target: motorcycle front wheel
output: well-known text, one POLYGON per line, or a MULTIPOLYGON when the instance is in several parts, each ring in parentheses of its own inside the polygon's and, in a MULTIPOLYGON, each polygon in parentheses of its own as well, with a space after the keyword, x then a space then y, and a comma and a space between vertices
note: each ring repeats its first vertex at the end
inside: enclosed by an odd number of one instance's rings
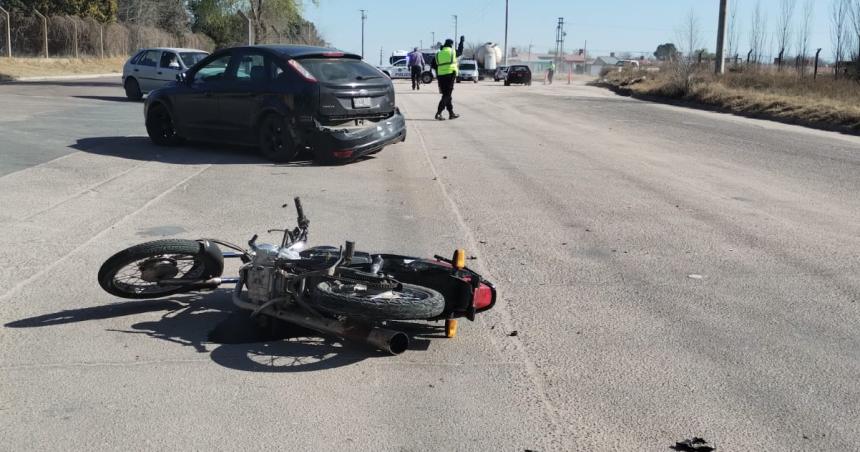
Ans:
POLYGON ((105 291, 119 297, 133 299, 157 298, 187 291, 187 287, 159 284, 159 281, 174 279, 204 280, 220 275, 223 269, 205 259, 201 252, 201 244, 195 240, 167 239, 143 243, 126 249, 114 255, 103 263, 98 274, 98 282, 105 291))
POLYGON ((398 289, 388 290, 379 290, 361 283, 344 282, 335 280, 322 282, 317 285, 313 295, 313 299, 316 306, 330 314, 359 317, 367 319, 380 320, 422 320, 437 317, 442 313, 445 307, 445 301, 443 296, 435 290, 420 286, 407 284, 401 284, 398 289))

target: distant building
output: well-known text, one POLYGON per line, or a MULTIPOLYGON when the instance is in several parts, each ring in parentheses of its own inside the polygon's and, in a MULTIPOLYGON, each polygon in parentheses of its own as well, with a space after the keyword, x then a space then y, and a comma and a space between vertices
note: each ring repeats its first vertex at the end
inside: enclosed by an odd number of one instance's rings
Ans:
POLYGON ((599 76, 604 67, 616 67, 619 61, 613 53, 609 56, 601 56, 596 58, 589 66, 588 73, 593 76, 599 76))

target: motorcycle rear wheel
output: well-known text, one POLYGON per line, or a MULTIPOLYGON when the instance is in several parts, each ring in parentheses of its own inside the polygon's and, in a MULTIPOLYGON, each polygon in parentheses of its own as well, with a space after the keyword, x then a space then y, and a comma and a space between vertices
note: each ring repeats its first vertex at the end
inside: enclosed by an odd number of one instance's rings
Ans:
POLYGON ((158 285, 158 280, 179 278, 186 279, 204 280, 220 275, 223 269, 205 259, 201 252, 201 244, 195 240, 168 239, 148 242, 136 245, 119 252, 104 262, 98 273, 99 284, 107 292, 119 297, 133 299, 142 299, 157 298, 188 291, 187 287, 163 285, 158 285))
POLYGON ((375 320, 422 320, 437 317, 444 311, 445 305, 444 297, 438 292, 432 289, 420 286, 402 283, 400 288, 386 291, 374 290, 360 283, 344 283, 340 281, 325 281, 318 284, 313 294, 314 303, 318 308, 331 314, 358 317, 375 320))

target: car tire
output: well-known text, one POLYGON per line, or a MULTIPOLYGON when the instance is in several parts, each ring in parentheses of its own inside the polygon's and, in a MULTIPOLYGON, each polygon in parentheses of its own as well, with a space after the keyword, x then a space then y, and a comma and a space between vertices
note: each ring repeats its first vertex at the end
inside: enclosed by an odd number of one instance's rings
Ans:
POLYGON ((145 123, 148 135, 153 143, 160 146, 175 146, 181 144, 184 140, 176 131, 173 119, 169 109, 160 103, 156 103, 149 107, 145 123))
POLYGON ((429 84, 433 82, 433 77, 432 73, 428 72, 426 72, 422 74, 421 78, 421 82, 424 84, 429 84))
POLYGON ((269 114, 264 117, 260 123, 258 131, 260 152, 267 158, 276 162, 288 162, 296 158, 299 152, 299 148, 295 143, 292 131, 285 118, 276 114, 269 114))
POLYGON ((460 83, 462 81, 459 79, 460 78, 456 79, 456 83, 460 83))
POLYGON ((129 100, 138 101, 142 98, 142 93, 139 86, 137 80, 132 77, 126 79, 124 84, 125 94, 129 100))

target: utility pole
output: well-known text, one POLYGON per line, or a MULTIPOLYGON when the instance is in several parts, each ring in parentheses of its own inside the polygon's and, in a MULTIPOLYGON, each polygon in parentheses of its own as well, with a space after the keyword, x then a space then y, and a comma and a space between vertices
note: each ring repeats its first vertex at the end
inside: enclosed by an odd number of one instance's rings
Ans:
POLYGON ((566 34, 564 31, 564 18, 559 16, 556 32, 556 44, 555 59, 559 65, 563 57, 564 45, 564 39, 566 34))
POLYGON ((433 48, 436 44, 435 36, 435 32, 431 32, 431 48, 433 48))
POLYGON ((505 0, 505 26, 504 47, 503 60, 504 64, 503 65, 507 66, 508 41, 508 35, 509 13, 509 0, 505 0))
POLYGON ((361 56, 363 60, 364 58, 364 40, 365 40, 364 36, 365 22, 367 18, 366 11, 367 10, 362 9, 360 10, 361 14, 361 19, 362 23, 361 28, 361 56))
POLYGON ((458 42, 459 38, 458 33, 458 15, 453 15, 454 23, 455 30, 454 37, 455 42, 458 42))
POLYGON ((381 45, 380 49, 379 60, 379 65, 382 66, 383 64, 383 48, 381 45))
MULTIPOLYGON (((725 61, 724 48, 726 37, 726 19, 728 14, 729 0, 720 0, 719 19, 718 23, 717 44, 716 56, 715 73, 720 75, 725 73, 725 61)), ((780 59, 780 65, 781 63, 781 57, 780 59)))

